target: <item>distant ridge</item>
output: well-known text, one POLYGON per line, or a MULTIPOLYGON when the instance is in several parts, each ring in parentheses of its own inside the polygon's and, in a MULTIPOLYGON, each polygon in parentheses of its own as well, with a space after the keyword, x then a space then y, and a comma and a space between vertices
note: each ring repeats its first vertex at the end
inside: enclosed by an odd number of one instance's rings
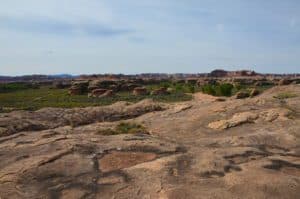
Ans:
POLYGON ((71 79, 76 78, 79 76, 75 76, 68 74, 64 74, 46 75, 38 75, 34 74, 34 75, 14 76, 0 76, 0 82, 22 82, 35 81, 39 81, 43 82, 52 81, 56 79, 71 79))
POLYGON ((63 74, 45 75, 33 74, 35 75, 13 76, 0 76, 0 82, 32 82, 36 81, 43 82, 49 82, 55 80, 65 80, 78 79, 76 78, 83 79, 96 79, 100 78, 109 79, 144 78, 162 79, 169 78, 179 78, 177 79, 193 78, 214 77, 219 78, 226 77, 230 78, 231 77, 235 78, 240 77, 300 77, 300 73, 288 74, 284 74, 262 73, 258 73, 252 70, 243 70, 229 71, 221 69, 216 69, 209 73, 176 73, 172 74, 164 73, 145 73, 128 75, 122 74, 95 74, 79 75, 63 74))

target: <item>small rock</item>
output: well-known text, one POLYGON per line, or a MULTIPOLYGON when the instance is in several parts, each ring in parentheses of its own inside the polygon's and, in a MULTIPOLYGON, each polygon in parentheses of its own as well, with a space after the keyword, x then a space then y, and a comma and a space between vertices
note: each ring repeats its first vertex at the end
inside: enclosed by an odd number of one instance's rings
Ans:
POLYGON ((148 90, 146 88, 142 87, 136 87, 135 89, 134 87, 133 94, 133 95, 137 96, 146 95, 148 94, 148 90))

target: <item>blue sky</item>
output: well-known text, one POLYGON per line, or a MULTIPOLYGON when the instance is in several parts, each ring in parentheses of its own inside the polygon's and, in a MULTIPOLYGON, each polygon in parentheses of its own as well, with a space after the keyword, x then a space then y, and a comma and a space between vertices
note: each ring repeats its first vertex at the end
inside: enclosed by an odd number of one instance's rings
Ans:
POLYGON ((261 72, 284 73, 300 72, 300 0, 294 0, 172 0, 53 0, 0 0, 0 75, 45 74, 55 74, 62 73, 79 74, 102 73, 126 73, 165 72, 170 73, 185 72, 189 73, 208 72, 217 68, 223 68, 228 70, 249 69, 261 72))

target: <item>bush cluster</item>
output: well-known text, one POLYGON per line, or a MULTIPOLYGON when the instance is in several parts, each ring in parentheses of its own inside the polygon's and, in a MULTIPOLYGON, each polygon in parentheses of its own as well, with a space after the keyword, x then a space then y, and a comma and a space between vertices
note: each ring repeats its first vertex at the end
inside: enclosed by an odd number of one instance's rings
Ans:
POLYGON ((214 85, 210 84, 204 85, 202 88, 202 92, 210 95, 217 96, 230 96, 232 95, 233 85, 228 83, 223 83, 225 84, 218 84, 214 85))
POLYGON ((22 90, 30 89, 34 89, 38 88, 38 86, 34 84, 29 83, 25 83, 18 82, 14 83, 6 83, 0 84, 0 93, 4 93, 17 91, 22 90))

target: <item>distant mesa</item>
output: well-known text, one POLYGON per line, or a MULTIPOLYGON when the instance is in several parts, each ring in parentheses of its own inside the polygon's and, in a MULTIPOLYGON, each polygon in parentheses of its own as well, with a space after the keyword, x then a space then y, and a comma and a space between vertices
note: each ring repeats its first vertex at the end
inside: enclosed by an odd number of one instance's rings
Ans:
POLYGON ((218 70, 213 70, 210 74, 209 72, 209 76, 214 77, 234 77, 249 76, 253 76, 260 75, 254 71, 248 70, 231 71, 221 70, 223 69, 216 69, 218 70))

